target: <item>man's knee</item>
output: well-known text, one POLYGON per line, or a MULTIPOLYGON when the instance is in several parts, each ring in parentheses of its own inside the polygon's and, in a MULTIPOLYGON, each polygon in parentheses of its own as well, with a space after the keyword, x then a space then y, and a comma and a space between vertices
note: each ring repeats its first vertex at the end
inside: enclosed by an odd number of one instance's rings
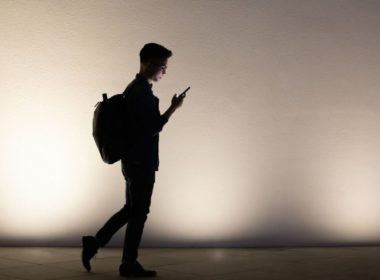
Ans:
POLYGON ((138 205, 133 205, 130 210, 131 218, 134 217, 137 219, 141 220, 143 219, 145 220, 150 212, 150 205, 142 204, 141 205, 137 204, 138 205))

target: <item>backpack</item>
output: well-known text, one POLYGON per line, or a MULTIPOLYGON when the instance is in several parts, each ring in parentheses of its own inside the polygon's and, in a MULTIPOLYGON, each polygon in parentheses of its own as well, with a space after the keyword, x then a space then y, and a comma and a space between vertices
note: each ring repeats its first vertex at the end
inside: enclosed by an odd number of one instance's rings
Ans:
POLYGON ((99 102, 95 105, 96 108, 93 117, 93 136, 102 159, 105 163, 112 164, 120 160, 124 156, 127 149, 128 143, 128 104, 126 96, 125 93, 113 95, 112 97, 108 98, 106 93, 102 94, 103 100, 99 102))

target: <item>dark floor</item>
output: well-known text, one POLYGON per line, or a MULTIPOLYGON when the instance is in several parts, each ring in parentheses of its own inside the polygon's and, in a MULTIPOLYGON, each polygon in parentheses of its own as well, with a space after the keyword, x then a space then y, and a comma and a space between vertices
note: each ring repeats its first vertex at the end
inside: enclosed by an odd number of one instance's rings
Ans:
MULTIPOLYGON (((173 248, 161 249, 140 249, 139 261, 147 268, 156 270, 158 274, 157 279, 218 279, 222 280, 257 279, 300 279, 305 280, 320 279, 333 280, 338 279, 351 280, 380 279, 380 247, 342 247, 338 248, 294 248, 284 249, 251 249, 247 248, 235 249, 226 248, 200 249, 177 249, 173 248)), ((92 263, 93 269, 91 273, 87 273, 82 266, 80 260, 81 248, 26 248, 0 247, 0 280, 27 279, 39 280, 48 279, 92 279, 96 280, 107 279, 122 279, 118 274, 118 268, 121 256, 121 249, 105 248, 101 249, 92 263)))

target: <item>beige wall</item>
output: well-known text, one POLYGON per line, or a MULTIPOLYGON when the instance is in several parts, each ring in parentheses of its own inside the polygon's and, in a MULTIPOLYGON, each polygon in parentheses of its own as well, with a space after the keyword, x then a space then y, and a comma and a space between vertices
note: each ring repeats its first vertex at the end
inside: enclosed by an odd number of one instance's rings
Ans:
MULTIPOLYGON (((380 83, 380 1, 294 1, 181 1, 2 1, 0 5, 0 128, 0 244, 33 244, 78 245, 81 235, 94 233, 124 202, 124 183, 119 163, 111 166, 102 163, 91 134, 93 108, 103 92, 114 94, 122 91, 138 70, 138 52, 146 42, 159 42, 173 51, 167 74, 153 89, 160 99, 161 111, 166 109, 173 94, 192 86, 183 107, 174 115, 161 134, 161 161, 143 241, 144 245, 167 246, 220 246, 367 243, 380 241, 380 133, 379 129, 380 83)), ((120 245, 123 239, 123 230, 116 235, 110 245, 120 245)))

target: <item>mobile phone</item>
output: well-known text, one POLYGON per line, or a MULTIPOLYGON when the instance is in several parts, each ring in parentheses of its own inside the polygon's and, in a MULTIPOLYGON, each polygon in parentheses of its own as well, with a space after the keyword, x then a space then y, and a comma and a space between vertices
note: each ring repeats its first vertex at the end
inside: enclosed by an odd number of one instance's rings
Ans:
POLYGON ((190 89, 190 85, 185 91, 180 94, 181 97, 185 97, 186 96, 186 92, 190 89))

